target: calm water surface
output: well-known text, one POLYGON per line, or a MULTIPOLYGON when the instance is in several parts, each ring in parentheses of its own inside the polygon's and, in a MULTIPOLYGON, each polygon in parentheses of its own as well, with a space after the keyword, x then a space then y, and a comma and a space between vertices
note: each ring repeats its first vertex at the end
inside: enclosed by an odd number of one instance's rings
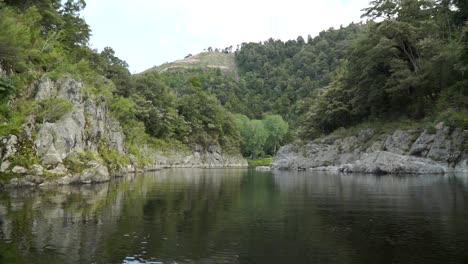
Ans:
POLYGON ((28 189, 0 192, 0 263, 143 263, 147 262, 178 263, 468 263, 468 176, 442 176, 438 175, 400 176, 347 175, 304 172, 260 172, 244 169, 176 169, 125 177, 106 184, 28 189))

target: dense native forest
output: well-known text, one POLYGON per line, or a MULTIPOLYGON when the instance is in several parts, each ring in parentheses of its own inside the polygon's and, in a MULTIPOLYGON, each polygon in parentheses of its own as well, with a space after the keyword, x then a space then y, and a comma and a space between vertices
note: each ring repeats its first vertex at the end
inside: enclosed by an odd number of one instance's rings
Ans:
MULTIPOLYGON (((161 72, 148 70, 140 74, 130 75, 127 63, 116 56, 114 50, 108 47, 101 51, 91 49, 89 45, 91 30, 79 13, 86 5, 85 0, 0 0, 0 66, 5 73, 0 78, 0 135, 16 133, 28 117, 34 116, 38 123, 58 118, 51 112, 63 112, 70 107, 65 101, 33 102, 31 84, 41 78, 57 79, 68 75, 85 82, 86 96, 103 100, 124 128, 129 151, 136 155, 143 144, 159 147, 168 147, 219 144, 228 152, 240 152, 248 158, 274 154, 280 145, 295 139, 312 139, 339 129, 352 127, 364 123, 407 120, 411 122, 432 125, 442 120, 450 125, 468 128, 468 2, 461 0, 376 0, 363 10, 363 16, 368 22, 323 31, 317 36, 285 41, 273 39, 258 43, 242 43, 235 52, 236 69, 232 71, 208 68, 161 72)), ((231 47, 222 52, 233 52, 231 47)))

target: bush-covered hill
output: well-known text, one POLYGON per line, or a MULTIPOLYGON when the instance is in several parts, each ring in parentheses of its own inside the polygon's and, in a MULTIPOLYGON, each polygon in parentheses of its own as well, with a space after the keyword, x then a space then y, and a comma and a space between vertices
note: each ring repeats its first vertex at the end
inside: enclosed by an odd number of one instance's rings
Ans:
POLYGON ((130 75, 126 61, 116 57, 111 47, 98 52, 88 46, 91 30, 78 13, 86 6, 85 0, 22 0, 18 1, 0 0, 0 64, 3 71, 0 80, 0 135, 19 133, 21 126, 32 116, 43 116, 45 103, 32 102, 33 91, 31 84, 44 77, 56 80, 66 75, 84 81, 87 96, 104 100, 123 127, 132 154, 138 155, 139 145, 164 146, 168 147, 219 144, 226 150, 254 157, 275 153, 278 146, 296 138, 309 139, 341 129, 360 125, 402 120, 429 126, 441 121, 463 128, 468 128, 467 97, 468 41, 467 4, 461 0, 433 1, 401 0, 373 0, 363 14, 369 22, 323 31, 317 36, 285 41, 273 39, 258 43, 242 43, 237 50, 227 49, 202 53, 156 67, 136 75, 130 75))

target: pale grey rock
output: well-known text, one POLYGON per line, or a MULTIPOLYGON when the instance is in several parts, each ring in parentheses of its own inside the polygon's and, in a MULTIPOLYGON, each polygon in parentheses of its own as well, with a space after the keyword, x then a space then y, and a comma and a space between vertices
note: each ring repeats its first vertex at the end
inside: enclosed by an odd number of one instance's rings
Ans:
POLYGON ((34 175, 40 176, 43 175, 43 170, 44 170, 42 166, 38 164, 33 164, 30 169, 30 173, 34 175))
POLYGON ((409 151, 409 155, 411 155, 421 157, 426 157, 428 153, 431 148, 436 136, 435 134, 430 134, 425 130, 416 140, 409 151))
POLYGON ((28 172, 29 171, 25 168, 21 166, 17 166, 19 165, 15 166, 12 168, 12 172, 15 173, 20 174, 24 174, 28 172))
POLYGON ((432 159, 435 160, 443 162, 448 160, 450 155, 448 150, 451 148, 451 144, 452 144, 450 137, 450 132, 451 128, 449 127, 444 127, 441 129, 437 130, 435 137, 435 138, 429 151, 427 155, 427 157, 432 159))
POLYGON ((49 150, 44 155, 41 159, 42 164, 48 167, 53 167, 61 163, 62 163, 61 155, 59 154, 55 148, 54 144, 50 145, 49 150))
POLYGON ((315 171, 329 171, 336 172, 340 171, 340 167, 334 166, 324 166, 320 167, 310 168, 310 170, 315 171))
POLYGON ((5 160, 1 163, 0 168, 0 172, 4 173, 5 172, 9 169, 11 163, 9 162, 11 161, 5 160))
POLYGON ((47 99, 52 98, 57 96, 58 90, 53 81, 46 77, 45 77, 36 83, 36 89, 35 100, 38 101, 47 99))
POLYGON ((368 128, 363 130, 358 133, 357 138, 360 141, 365 141, 369 140, 373 137, 375 133, 373 129, 368 128))
POLYGON ((444 122, 439 122, 435 127, 435 129, 440 130, 444 128, 444 122))
POLYGON ((96 161, 91 161, 87 163, 87 168, 81 173, 80 180, 83 183, 89 183, 102 182, 109 181, 110 179, 110 174, 107 167, 100 163, 96 161))
POLYGON ((52 167, 63 162, 66 157, 85 151, 97 151, 101 141, 111 148, 117 150, 119 154, 125 155, 125 137, 119 123, 109 115, 107 108, 103 100, 99 99, 98 105, 91 99, 84 100, 82 93, 83 84, 71 78, 64 78, 54 82, 47 79, 43 79, 37 84, 38 88, 36 96, 37 101, 53 97, 60 97, 69 100, 74 106, 72 111, 54 123, 43 123, 39 128, 34 144, 38 155, 42 157, 41 162, 43 166, 52 167))
POLYGON ((2 159, 5 160, 14 155, 17 151, 18 137, 15 135, 10 135, 9 137, 3 138, 4 152, 2 159))
POLYGON ((346 172, 358 172, 382 174, 434 174, 447 172, 447 168, 433 160, 409 156, 399 154, 385 151, 381 151, 365 155, 365 157, 353 164, 344 164, 340 170, 346 172))
POLYGON ((27 175, 27 176, 19 178, 13 178, 9 180, 7 186, 11 188, 33 187, 34 187, 44 182, 43 178, 37 176, 27 175))
POLYGON ((271 171, 271 170, 270 166, 258 166, 254 169, 257 171, 271 171))
MULTIPOLYGON (((278 151, 273 164, 271 166, 276 169, 283 170, 299 170, 310 167, 317 167, 322 165, 315 166, 316 162, 307 160, 302 153, 298 145, 293 144, 289 144, 281 147, 278 151), (310 166, 310 162, 314 162, 314 166, 310 166)), ((312 148, 309 153, 313 155, 317 154, 319 151, 319 146, 315 143, 308 146, 312 148)))
POLYGON ((50 170, 46 170, 48 173, 56 176, 60 176, 67 175, 68 173, 68 169, 62 164, 58 164, 56 167, 50 170))
POLYGON ((468 157, 465 140, 468 136, 468 131, 447 127, 441 124, 435 134, 430 134, 426 131, 419 132, 415 130, 398 130, 391 134, 376 138, 371 130, 362 131, 358 135, 344 138, 326 137, 322 139, 317 139, 301 146, 294 144, 287 145, 280 148, 272 165, 272 169, 282 169, 299 170, 305 168, 316 170, 338 170, 343 172, 388 173, 400 174, 405 173, 434 173, 461 172, 468 171, 468 157))
POLYGON ((59 85, 57 97, 65 98, 66 99, 75 104, 78 104, 82 102, 82 94, 81 89, 83 88, 84 84, 81 82, 79 82, 72 78, 66 77, 68 78, 63 78, 58 81, 58 87, 59 85))
POLYGON ((54 181, 41 184, 42 186, 47 185, 67 185, 77 183, 79 182, 79 176, 75 176, 71 174, 68 174, 54 181))
POLYGON ((38 185, 44 182, 44 179, 42 177, 35 175, 27 175, 24 179, 29 182, 35 184, 33 185, 38 185))
POLYGON ((383 147, 383 142, 381 141, 375 141, 377 142, 373 142, 371 146, 366 150, 366 153, 376 152, 377 151, 381 151, 383 147))
POLYGON ((392 135, 387 137, 387 138, 383 144, 383 150, 394 153, 400 154, 404 154, 408 152, 413 142, 413 140, 412 135, 415 134, 415 131, 408 131, 396 130, 392 135))
POLYGON ((11 178, 8 183, 9 187, 14 188, 27 187, 31 187, 36 185, 34 183, 30 182, 23 178, 11 178))
POLYGON ((465 153, 458 163, 455 166, 454 171, 457 172, 468 173, 468 153, 465 153))
POLYGON ((33 136, 32 136, 35 125, 35 123, 34 116, 29 116, 26 122, 21 127, 21 135, 24 140, 28 140, 32 141, 33 140, 33 136))

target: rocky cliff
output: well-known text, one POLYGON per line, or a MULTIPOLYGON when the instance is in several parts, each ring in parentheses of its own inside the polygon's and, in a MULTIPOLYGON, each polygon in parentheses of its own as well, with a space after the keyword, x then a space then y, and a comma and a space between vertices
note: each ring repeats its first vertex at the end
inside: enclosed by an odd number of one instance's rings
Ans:
POLYGON ((216 167, 247 166, 247 161, 238 155, 229 155, 224 153, 219 145, 214 145, 204 148, 200 146, 194 146, 193 151, 185 152, 174 150, 169 153, 165 153, 152 149, 146 149, 147 156, 152 162, 148 165, 143 166, 130 157, 129 164, 113 166, 112 170, 99 153, 104 149, 123 156, 128 155, 125 145, 125 136, 122 128, 117 120, 113 118, 107 108, 105 101, 101 98, 90 99, 85 95, 83 84, 71 78, 64 78, 54 81, 47 78, 43 78, 31 87, 34 91, 34 99, 38 105, 44 102, 51 104, 63 102, 70 104, 70 109, 64 109, 51 105, 49 110, 57 120, 44 118, 38 122, 37 116, 30 116, 17 135, 11 135, 0 137, 0 172, 9 176, 10 180, 0 185, 16 187, 26 185, 88 183, 107 181, 111 179, 112 174, 119 174, 144 169, 156 169, 168 167, 216 167), (93 156, 83 157, 84 153, 97 153, 93 156))
POLYGON ((331 171, 372 173, 381 174, 414 174, 460 172, 468 172, 468 130, 446 126, 441 122, 432 130, 396 130, 393 134, 383 135, 376 135, 373 129, 364 130, 354 136, 342 137, 329 136, 311 141, 305 144, 292 144, 281 147, 274 160, 272 168, 277 169, 306 170, 304 169, 331 171))

